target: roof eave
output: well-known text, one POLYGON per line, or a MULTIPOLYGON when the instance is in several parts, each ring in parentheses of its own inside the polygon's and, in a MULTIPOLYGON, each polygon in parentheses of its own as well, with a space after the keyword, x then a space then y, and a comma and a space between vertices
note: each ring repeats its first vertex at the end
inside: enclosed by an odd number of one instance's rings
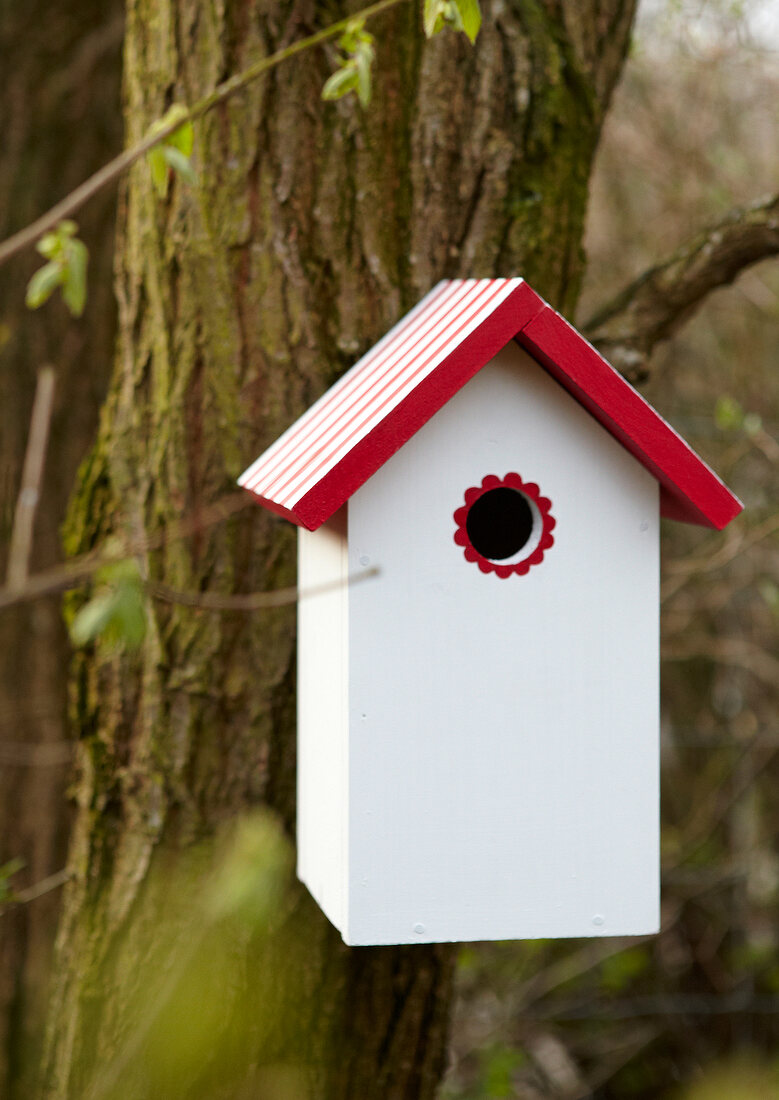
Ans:
POLYGON ((742 503, 672 427, 652 407, 564 318, 548 306, 526 324, 515 338, 584 408, 654 476, 661 486, 661 514, 667 518, 721 530, 743 509, 742 503))

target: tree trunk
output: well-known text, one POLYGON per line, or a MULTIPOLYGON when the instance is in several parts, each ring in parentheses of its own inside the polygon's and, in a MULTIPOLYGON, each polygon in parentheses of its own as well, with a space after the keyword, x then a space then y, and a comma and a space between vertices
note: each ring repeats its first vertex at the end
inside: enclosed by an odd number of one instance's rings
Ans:
MULTIPOLYGON (((53 5, 36 0, 0 0, 0 56, 7 60, 0 89, 0 239, 22 227, 115 153, 121 142, 119 79, 123 16, 121 2, 89 0, 53 5)), ((82 226, 91 243, 91 300, 84 318, 75 322, 57 300, 35 314, 24 309, 25 282, 42 261, 35 252, 20 258, 0 273, 0 579, 6 576, 6 549, 12 525, 38 369, 47 361, 57 369, 57 386, 46 470, 36 521, 31 569, 38 570, 61 560, 60 528, 78 464, 93 441, 99 407, 107 387, 115 336, 115 313, 110 285, 115 212, 113 194, 108 193, 84 213, 82 226)), ((57 599, 4 612, 0 619, 0 865, 18 857, 26 866, 13 880, 14 889, 25 889, 63 868, 70 814, 64 797, 71 752, 65 723, 68 650, 57 599)), ((59 901, 59 892, 53 892, 0 918, 0 1095, 7 1098, 29 1094, 29 1061, 39 1059, 47 975, 59 901)))
MULTIPOLYGON (((158 541, 179 516, 201 514, 233 488, 237 473, 442 276, 523 275, 553 303, 572 312, 583 272, 581 239, 592 158, 605 110, 627 48, 633 3, 484 3, 484 25, 475 47, 449 32, 425 44, 416 5, 404 4, 377 19, 378 56, 373 103, 365 111, 352 99, 324 105, 319 96, 334 57, 325 49, 290 61, 197 124, 195 160, 199 178, 193 190, 174 182, 168 201, 157 198, 144 163, 133 169, 121 209, 118 272, 120 338, 114 378, 97 442, 73 503, 68 536, 71 550, 87 550, 111 533, 155 543, 140 559, 148 578, 188 592, 266 590, 294 583, 293 530, 257 508, 182 540, 158 541)), ((294 614, 284 609, 252 614, 216 613, 155 602, 148 606, 148 635, 139 656, 119 658, 100 646, 78 662, 72 699, 81 739, 72 868, 60 929, 58 979, 52 1002, 45 1093, 51 1097, 154 1095, 144 1037, 128 1022, 148 944, 137 929, 156 925, 162 904, 179 930, 189 925, 165 890, 163 870, 188 862, 195 842, 244 809, 267 804, 294 830, 294 614)), ((229 991, 215 974, 213 992, 222 1007, 206 1046, 212 1052, 242 1004, 265 1016, 226 1080, 208 1060, 167 1082, 167 1096, 304 1096, 357 1100, 366 1097, 432 1098, 443 1070, 453 965, 451 945, 348 950, 302 890, 296 890, 268 940, 239 947, 244 977, 229 991), (267 1085, 270 1066, 294 1067, 295 1093, 267 1085)), ((172 101, 193 102, 223 78, 344 14, 337 3, 271 2, 258 9, 237 0, 129 0, 125 55, 127 139, 135 142, 172 101)))

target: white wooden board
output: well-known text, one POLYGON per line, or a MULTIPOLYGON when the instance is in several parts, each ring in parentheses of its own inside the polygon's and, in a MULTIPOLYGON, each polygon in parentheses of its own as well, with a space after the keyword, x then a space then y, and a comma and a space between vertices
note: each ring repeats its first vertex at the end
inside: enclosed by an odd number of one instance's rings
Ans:
POLYGON ((341 601, 301 607, 301 837, 309 849, 300 873, 349 944, 369 944, 648 933, 658 926, 658 486, 652 477, 526 354, 512 344, 487 366, 353 496, 349 504, 349 571, 379 565, 381 576, 349 590, 347 647, 341 601), (453 512, 485 475, 512 472, 536 482, 553 503, 555 544, 526 577, 483 575, 453 542, 453 512), (349 685, 348 822, 336 806, 345 793, 343 769, 347 735, 338 727, 345 688, 338 661, 348 649, 349 685), (334 864, 348 869, 343 898, 333 900, 334 864), (305 816, 317 804, 317 823, 305 816), (333 836, 313 837, 327 827, 333 836))
POLYGON ((297 824, 298 877, 305 883, 329 919, 341 930, 345 927, 347 912, 348 742, 348 612, 346 511, 345 507, 315 533, 299 528, 298 553, 299 586, 304 593, 320 585, 337 585, 326 593, 301 599, 298 605, 298 697, 297 824))

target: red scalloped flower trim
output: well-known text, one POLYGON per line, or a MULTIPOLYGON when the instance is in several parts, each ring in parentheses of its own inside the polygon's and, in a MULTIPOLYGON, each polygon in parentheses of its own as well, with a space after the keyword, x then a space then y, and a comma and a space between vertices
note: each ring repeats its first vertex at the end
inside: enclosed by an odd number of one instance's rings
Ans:
POLYGON ((475 562, 482 573, 494 572, 499 578, 506 578, 513 574, 522 576, 527 574, 530 568, 543 560, 545 552, 555 543, 551 533, 557 523, 551 512, 551 500, 540 494, 539 486, 532 482, 524 482, 517 473, 509 473, 502 479, 490 474, 482 480, 481 486, 467 489, 465 493, 465 505, 453 512, 457 529, 454 536, 455 543, 464 548, 464 557, 470 562, 475 562), (485 492, 504 487, 517 490, 534 503, 542 520, 541 536, 528 556, 518 561, 506 565, 486 558, 474 548, 467 533, 466 522, 470 508, 485 492))

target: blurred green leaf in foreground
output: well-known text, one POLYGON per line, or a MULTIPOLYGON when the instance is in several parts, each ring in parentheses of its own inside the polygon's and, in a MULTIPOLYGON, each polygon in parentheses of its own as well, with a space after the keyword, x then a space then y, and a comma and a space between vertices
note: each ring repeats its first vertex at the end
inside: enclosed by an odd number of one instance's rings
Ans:
MULTIPOLYGON (((84 1100, 209 1100, 238 1096, 237 1087, 245 1088, 249 1050, 255 1052, 252 1092, 239 1094, 269 1100, 304 1100, 308 1097, 299 1018, 293 1006, 299 1003, 302 945, 294 914, 300 895, 292 889, 292 848, 273 815, 260 811, 231 824, 221 835, 189 848, 168 847, 161 852, 115 958, 107 966, 122 967, 122 952, 129 947, 128 957, 145 960, 124 979, 129 995, 121 1007, 123 1041, 102 1061, 98 1073, 84 1090, 84 1100)), ((97 994, 97 1016, 103 1014, 97 994)))

